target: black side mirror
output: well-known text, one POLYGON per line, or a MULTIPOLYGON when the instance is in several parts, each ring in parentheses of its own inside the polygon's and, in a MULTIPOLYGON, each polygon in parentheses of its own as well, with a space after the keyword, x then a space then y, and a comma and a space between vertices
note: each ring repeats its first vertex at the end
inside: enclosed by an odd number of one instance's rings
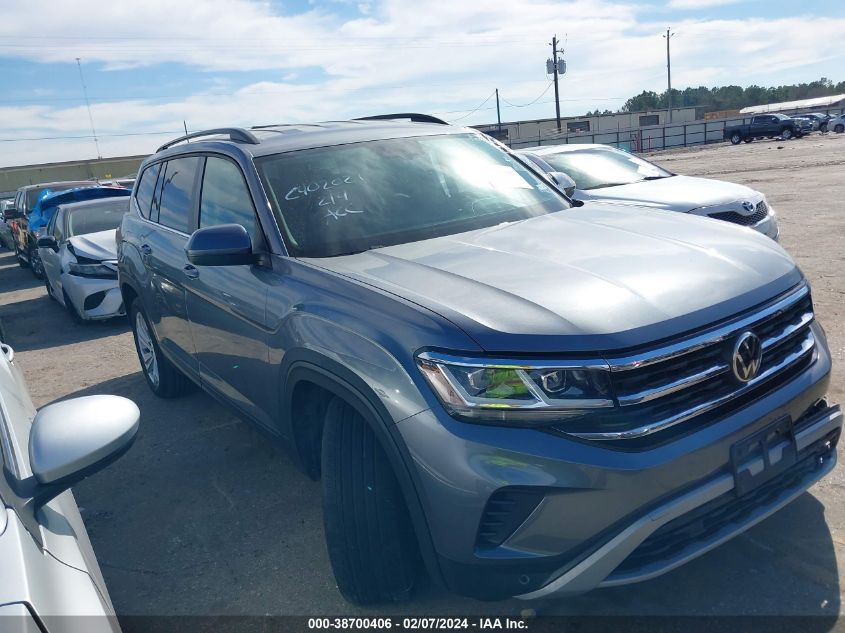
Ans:
POLYGON ((199 229, 193 233, 186 246, 187 258, 191 264, 206 266, 221 266, 248 265, 254 263, 255 259, 249 234, 243 226, 236 224, 225 224, 199 229))
POLYGON ((18 210, 14 208, 7 208, 3 213, 3 219, 4 221, 21 218, 23 214, 18 210))
POLYGON ((45 235, 40 237, 37 241, 37 248, 46 248, 50 249, 54 251, 58 251, 59 247, 56 238, 52 235, 45 235))

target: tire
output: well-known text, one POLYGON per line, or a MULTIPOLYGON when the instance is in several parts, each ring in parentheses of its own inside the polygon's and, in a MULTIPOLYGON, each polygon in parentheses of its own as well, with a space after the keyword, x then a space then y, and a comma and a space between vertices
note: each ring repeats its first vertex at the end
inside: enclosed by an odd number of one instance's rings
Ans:
POLYGON ((65 308, 68 313, 75 324, 80 325, 86 324, 88 322, 82 318, 74 306, 67 292, 63 290, 63 299, 65 308))
POLYGON ((744 139, 743 139, 745 143, 750 143, 755 139, 752 137, 748 137, 744 139))
POLYGON ((15 239, 14 248, 15 254, 18 264, 22 268, 28 268, 30 263, 23 258, 23 254, 18 245, 17 241, 15 239))
POLYGON ((142 308, 140 300, 136 298, 130 306, 129 314, 136 350, 143 373, 149 387, 154 394, 162 398, 174 398, 189 392, 193 387, 193 383, 163 355, 148 319, 142 308))
POLYGON ((37 248, 31 247, 28 251, 30 267, 33 274, 38 280, 43 280, 45 276, 44 272, 43 263, 37 251, 37 248))
POLYGON ((786 141, 791 139, 793 136, 793 131, 787 128, 782 131, 781 136, 782 140, 786 141))
POLYGON ((53 301, 57 301, 57 300, 53 293, 51 285, 49 279, 48 279, 45 274, 45 279, 44 279, 46 291, 49 298, 53 301))
POLYGON ((845 126, 842 125, 844 124, 837 124, 834 128, 834 132, 837 133, 843 133, 844 130, 845 132, 845 126))
POLYGON ((321 462, 323 486, 323 511, 326 540, 330 561, 339 590, 348 601, 361 605, 409 600, 419 567, 419 556, 413 530, 400 488, 387 457, 367 423, 352 406, 335 396, 328 404, 323 431, 321 462))
POLYGON ((735 132, 731 135, 730 140, 730 142, 735 145, 738 145, 743 140, 742 137, 739 132, 735 132))
POLYGON ((828 128, 827 123, 824 123, 820 125, 819 130, 822 133, 826 133, 828 132, 828 128))

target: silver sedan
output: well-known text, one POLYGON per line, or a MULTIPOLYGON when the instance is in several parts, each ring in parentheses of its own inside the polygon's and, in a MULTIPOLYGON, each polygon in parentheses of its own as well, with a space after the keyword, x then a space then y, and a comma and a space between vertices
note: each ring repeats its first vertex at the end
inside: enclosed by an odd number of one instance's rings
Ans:
POLYGON ((14 362, 14 351, 7 343, 0 343, 0 464, 5 476, 0 477, 0 614, 0 621, 17 631, 41 631, 38 621, 47 622, 50 632, 120 632, 113 607, 70 487, 112 462, 131 446, 138 428, 139 410, 132 401, 117 396, 95 395, 68 400, 47 406, 36 413, 21 374, 14 362))
POLYGON ((128 198, 106 198, 60 205, 38 242, 38 250, 45 272, 45 283, 48 295, 61 303, 75 320, 101 320, 125 314, 122 298, 118 286, 116 264, 116 230, 128 208, 128 198))

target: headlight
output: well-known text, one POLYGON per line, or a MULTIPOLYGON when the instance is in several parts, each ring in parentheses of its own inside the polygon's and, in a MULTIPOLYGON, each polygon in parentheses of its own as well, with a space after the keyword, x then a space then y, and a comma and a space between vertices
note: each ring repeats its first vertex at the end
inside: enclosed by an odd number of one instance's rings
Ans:
POLYGON ((117 277, 116 270, 101 262, 91 263, 85 263, 73 262, 68 264, 68 271, 71 275, 109 279, 117 277))
POLYGON ((425 352, 418 355, 417 362, 421 372, 432 389, 449 413, 455 417, 507 425, 532 426, 546 424, 586 414, 595 409, 614 406, 608 367, 603 361, 556 362, 552 363, 518 360, 476 359, 451 356, 435 352, 425 352))

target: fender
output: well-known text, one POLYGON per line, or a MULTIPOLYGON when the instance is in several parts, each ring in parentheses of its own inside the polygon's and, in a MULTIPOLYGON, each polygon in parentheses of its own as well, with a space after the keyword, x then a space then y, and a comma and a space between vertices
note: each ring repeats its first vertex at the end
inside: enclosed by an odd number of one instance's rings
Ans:
POLYGON ((297 383, 303 381, 311 382, 344 399, 362 416, 378 439, 390 462, 406 503, 424 563, 433 581, 441 588, 445 585, 431 537, 422 500, 413 479, 410 468, 412 461, 410 454, 395 429, 395 425, 375 393, 360 377, 338 363, 316 352, 306 349, 296 349, 285 354, 282 369, 283 382, 281 396, 280 433, 287 438, 294 459, 303 471, 308 473, 308 463, 295 440, 291 410, 291 396, 297 383))

